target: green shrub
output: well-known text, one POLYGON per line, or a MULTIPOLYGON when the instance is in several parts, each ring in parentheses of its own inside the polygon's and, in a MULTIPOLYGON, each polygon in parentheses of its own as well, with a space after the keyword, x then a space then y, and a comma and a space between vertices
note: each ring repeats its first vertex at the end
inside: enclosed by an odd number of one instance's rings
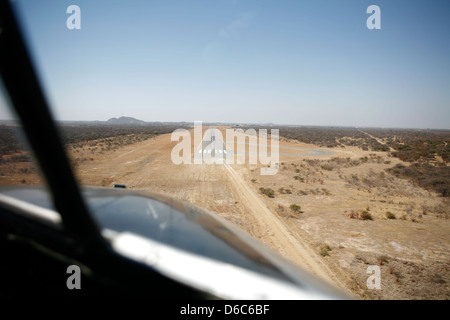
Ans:
POLYGON ((367 211, 358 212, 354 210, 352 210, 349 215, 349 216, 351 219, 368 220, 373 220, 373 219, 370 213, 367 211))
POLYGON ((388 262, 388 257, 384 255, 378 257, 378 261, 380 265, 383 265, 388 262))
POLYGON ((259 189, 262 194, 264 194, 270 198, 274 198, 275 197, 275 193, 273 189, 269 188, 264 188, 262 187, 259 189))
POLYGON ((386 218, 389 219, 396 219, 396 216, 392 213, 389 211, 385 213, 386 218))
POLYGON ((320 255, 324 257, 327 256, 329 256, 329 251, 331 251, 331 247, 327 244, 325 244, 321 246, 320 251, 320 255))
POLYGON ((373 220, 372 215, 367 211, 363 211, 362 213, 361 211, 360 218, 362 220, 373 220))
POLYGON ((289 208, 293 211, 296 212, 300 213, 302 212, 301 210, 301 206, 300 206, 296 204, 291 204, 289 208))
POLYGON ((291 189, 286 189, 282 187, 278 190, 280 194, 292 194, 292 193, 291 189))

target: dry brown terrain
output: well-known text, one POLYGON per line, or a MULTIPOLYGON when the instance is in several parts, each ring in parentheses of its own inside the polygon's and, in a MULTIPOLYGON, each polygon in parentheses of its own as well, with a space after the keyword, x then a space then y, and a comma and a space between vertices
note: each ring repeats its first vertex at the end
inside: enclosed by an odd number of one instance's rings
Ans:
MULTIPOLYGON (((109 187, 114 183, 121 183, 132 189, 151 190, 176 197, 204 208, 225 218, 289 259, 320 277, 362 299, 450 299, 450 240, 449 203, 442 197, 388 174, 385 170, 400 162, 397 158, 388 157, 386 152, 362 151, 357 147, 336 148, 333 155, 309 157, 307 152, 298 150, 288 152, 296 155, 281 155, 278 174, 271 176, 260 175, 259 165, 211 164, 174 165, 170 156, 175 142, 170 141, 171 134, 164 134, 138 143, 99 153, 86 147, 69 150, 75 162, 77 176, 82 184, 109 187), (381 290, 367 289, 367 267, 376 264, 381 267, 381 290), (271 188, 274 192, 273 199, 261 193, 259 188, 271 188), (371 220, 361 218, 370 216, 371 220)), ((38 176, 22 168, 12 168, 13 164, 1 164, 0 184, 34 184, 39 182, 38 176)), ((293 140, 282 139, 279 146, 318 149, 317 146, 303 144, 293 140)), ((192 152, 196 147, 192 141, 192 152)), ((281 154, 287 150, 280 148, 281 154)))

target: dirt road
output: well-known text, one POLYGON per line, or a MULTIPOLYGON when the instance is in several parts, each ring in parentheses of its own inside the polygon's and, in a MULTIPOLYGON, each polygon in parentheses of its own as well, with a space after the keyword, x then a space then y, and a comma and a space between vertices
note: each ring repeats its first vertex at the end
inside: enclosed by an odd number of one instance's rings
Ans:
POLYGON ((331 273, 327 266, 322 263, 319 258, 313 251, 303 244, 303 241, 295 230, 290 230, 284 222, 272 212, 267 207, 261 199, 235 171, 230 165, 223 164, 229 173, 231 185, 235 188, 241 199, 246 205, 248 210, 256 221, 258 227, 258 231, 264 235, 262 239, 265 243, 290 260, 294 262, 323 279, 337 286, 344 288, 343 284, 335 277, 331 273))
MULTIPOLYGON (((277 175, 260 175, 263 164, 249 164, 248 158, 241 164, 173 164, 171 154, 178 142, 171 141, 171 134, 164 134, 144 141, 126 145, 122 144, 123 139, 112 140, 113 148, 100 143, 95 147, 90 144, 68 147, 80 184, 109 187, 116 183, 126 184, 128 189, 145 190, 161 193, 192 203, 224 218, 288 259, 321 278, 349 291, 352 295, 366 299, 450 299, 450 218, 450 202, 447 198, 421 188, 412 182, 389 174, 389 169, 402 161, 384 152, 364 151, 357 147, 324 148, 284 138, 280 140, 280 155, 277 175), (378 264, 382 273, 382 290, 370 290, 367 286, 367 267, 378 264), (357 218, 362 212, 370 213, 371 220, 357 218), (272 198, 260 190, 272 190, 272 198), (293 204, 302 210, 292 209, 293 204)), ((0 182, 7 185, 26 184, 43 184, 28 161, 24 163, 4 162, 1 167, 0 182)), ((191 139, 191 155, 202 149, 191 139)), ((210 149, 204 147, 202 152, 208 154, 210 149)), ((227 138, 226 149, 230 148, 227 138)))
POLYGON ((392 152, 396 152, 394 151, 396 150, 386 144, 384 141, 364 131, 360 130, 357 131, 360 131, 362 133, 366 134, 366 135, 380 143, 380 144, 388 146, 390 151, 392 152))
MULTIPOLYGON (((267 207, 259 194, 235 171, 234 166, 247 166, 249 165, 203 164, 177 165, 173 164, 170 157, 172 149, 176 143, 171 141, 171 135, 165 134, 144 142, 122 148, 111 155, 97 156, 93 161, 82 163, 77 170, 79 178, 83 184, 110 186, 114 183, 121 183, 132 189, 150 190, 167 194, 192 203, 222 216, 261 241, 288 259, 321 278, 337 286, 344 287, 314 252, 306 245, 295 229, 290 229, 283 220, 267 207)), ((192 140, 192 151, 196 148, 192 140)))

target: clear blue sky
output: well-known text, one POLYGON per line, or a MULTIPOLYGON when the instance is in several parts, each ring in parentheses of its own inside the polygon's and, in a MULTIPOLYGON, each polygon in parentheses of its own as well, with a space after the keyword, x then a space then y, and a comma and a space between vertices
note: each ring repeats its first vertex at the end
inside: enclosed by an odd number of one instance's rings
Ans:
POLYGON ((157 0, 70 0, 16 0, 33 54, 56 118, 60 120, 106 120, 112 117, 130 116, 147 121, 203 121, 352 126, 450 128, 450 0, 370 0, 306 0, 157 0), (68 30, 66 8, 73 3, 81 8, 81 30, 68 30), (366 8, 373 3, 381 8, 381 30, 368 30, 366 8))

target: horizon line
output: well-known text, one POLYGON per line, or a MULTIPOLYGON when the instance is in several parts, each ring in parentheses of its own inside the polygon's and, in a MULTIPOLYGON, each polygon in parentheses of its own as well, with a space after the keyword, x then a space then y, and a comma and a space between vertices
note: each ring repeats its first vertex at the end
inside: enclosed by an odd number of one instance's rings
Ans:
MULTIPOLYGON (((412 130, 439 130, 450 131, 450 128, 442 128, 420 127, 392 127, 384 126, 362 125, 339 125, 335 124, 331 125, 307 124, 286 124, 267 122, 231 122, 209 121, 201 121, 202 123, 207 124, 237 125, 249 125, 260 126, 265 125, 285 127, 318 127, 331 128, 335 127, 340 128, 351 128, 356 129, 361 128, 382 129, 387 130, 391 129, 412 130)), ((74 122, 84 123, 93 122, 108 123, 108 120, 114 119, 114 117, 107 120, 54 120, 55 123, 74 122)), ((121 116, 128 118, 132 118, 135 120, 145 123, 193 123, 196 121, 163 121, 159 120, 149 121, 142 120, 131 117, 121 116)), ((0 119, 0 122, 20 122, 20 119, 0 119)), ((122 126, 126 124, 110 124, 116 126, 122 126)), ((137 125, 135 124, 127 124, 133 126, 137 125)))

